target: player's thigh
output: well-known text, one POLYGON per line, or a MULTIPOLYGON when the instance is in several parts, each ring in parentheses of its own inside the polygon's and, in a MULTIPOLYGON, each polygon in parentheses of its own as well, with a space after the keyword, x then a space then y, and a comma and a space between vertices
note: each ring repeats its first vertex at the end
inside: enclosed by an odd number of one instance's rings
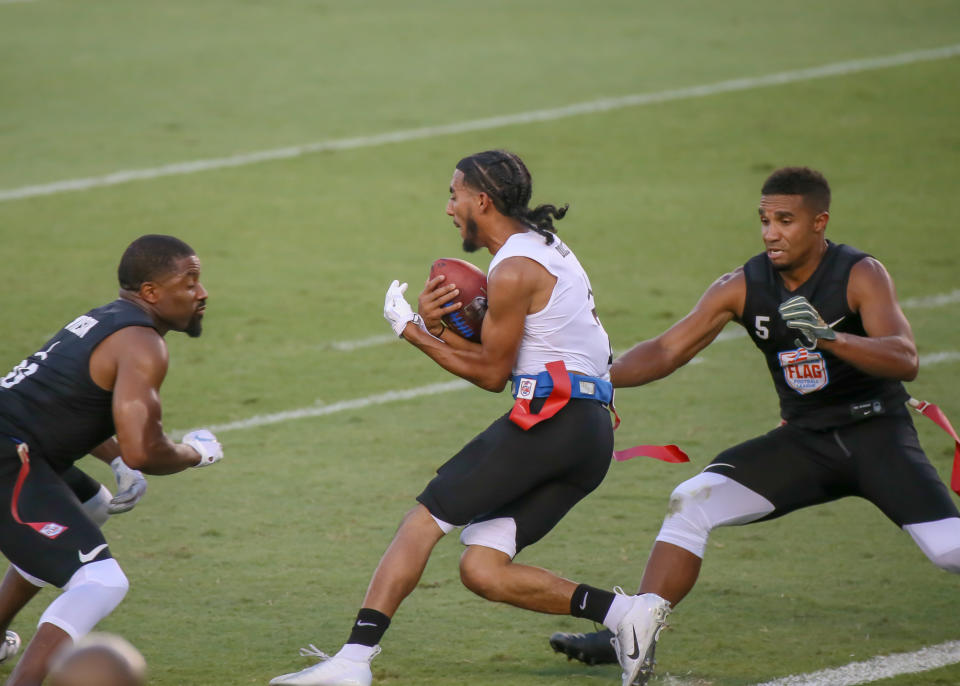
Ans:
POLYGON ((726 476, 767 499, 776 509, 763 519, 771 519, 801 508, 831 501, 851 494, 850 461, 829 433, 811 432, 786 425, 732 447, 720 453, 704 470, 726 476))
POLYGON ((100 530, 83 511, 79 501, 67 485, 49 466, 43 459, 30 460, 29 472, 17 488, 20 466, 4 461, 0 467, 0 539, 3 554, 11 562, 32 576, 61 588, 84 563, 108 559, 111 555, 100 530), (27 523, 49 524, 45 527, 32 527, 27 523), (21 521, 15 521, 14 511, 21 521))
POLYGON ((418 499, 436 517, 452 524, 462 525, 515 501, 544 484, 556 481, 575 482, 586 493, 594 489, 602 480, 609 466, 613 445, 612 430, 607 410, 594 401, 572 401, 555 416, 525 431, 503 416, 471 441, 456 455, 441 467, 418 499))
POLYGON ((856 460, 861 495, 872 502, 890 519, 899 526, 960 517, 949 490, 925 455, 910 417, 906 415, 875 418, 841 430, 840 435, 856 460))

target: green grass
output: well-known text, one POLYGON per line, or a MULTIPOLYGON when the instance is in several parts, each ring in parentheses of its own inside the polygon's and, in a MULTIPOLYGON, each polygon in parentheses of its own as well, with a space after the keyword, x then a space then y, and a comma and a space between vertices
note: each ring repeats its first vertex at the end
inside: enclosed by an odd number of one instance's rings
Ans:
MULTIPOLYGON (((199 250, 211 299, 202 339, 169 336, 172 364, 163 392, 166 427, 176 430, 421 386, 451 378, 422 355, 400 343, 340 352, 329 344, 388 333, 380 312, 384 289, 394 277, 418 287, 435 257, 459 254, 459 238, 443 210, 452 167, 461 156, 490 146, 516 149, 534 172, 536 202, 571 202, 571 213, 558 227, 591 274, 599 312, 619 351, 685 315, 707 284, 760 250, 755 206, 763 178, 776 166, 801 163, 823 169, 835 189, 829 236, 872 252, 887 265, 903 299, 960 289, 953 211, 960 158, 960 58, 598 114, 0 203, 0 307, 7 323, 0 341, 0 368, 10 368, 77 313, 114 297, 115 264, 128 241, 146 232, 176 233, 199 250)), ((792 6, 755 2, 389 2, 277 1, 128 3, 41 1, 0 6, 0 188, 7 189, 122 170, 559 106, 603 97, 661 90, 960 43, 960 6, 952 2, 813 2, 792 6)), ((144 652, 156 686, 264 683, 277 673, 306 664, 295 651, 310 642, 332 651, 344 640, 373 568, 398 522, 435 468, 508 406, 508 398, 473 389, 223 434, 227 458, 213 469, 150 480, 150 493, 134 512, 107 524, 107 537, 133 584, 126 601, 100 628, 125 635, 144 652)), ((765 524, 719 531, 712 538, 699 585, 677 611, 658 651, 660 675, 711 686, 740 686, 957 639, 957 578, 933 567, 909 540, 868 504, 850 499, 765 524)), ((717 452, 776 424, 775 395, 759 354, 742 338, 706 349, 703 362, 643 389, 620 393, 617 446, 676 441, 694 458, 689 466, 636 460, 613 466, 606 482, 521 559, 599 586, 636 586, 673 485, 694 474, 717 452)), ((396 685, 614 683, 616 667, 583 668, 551 654, 545 638, 556 629, 590 629, 584 621, 535 615, 481 601, 459 585, 456 566, 461 547, 453 535, 439 544, 419 588, 401 608, 373 666, 377 683, 396 685)), ((921 353, 960 350, 959 305, 907 310, 921 353)), ((908 389, 960 420, 958 363, 926 367, 908 389)), ((917 420, 922 441, 942 476, 948 476, 953 446, 929 421, 917 420)), ((924 686, 960 683, 960 664, 887 682, 924 686)), ((51 594, 48 590, 13 626, 28 636, 51 594)), ((110 484, 109 470, 86 460, 89 471, 110 484)))

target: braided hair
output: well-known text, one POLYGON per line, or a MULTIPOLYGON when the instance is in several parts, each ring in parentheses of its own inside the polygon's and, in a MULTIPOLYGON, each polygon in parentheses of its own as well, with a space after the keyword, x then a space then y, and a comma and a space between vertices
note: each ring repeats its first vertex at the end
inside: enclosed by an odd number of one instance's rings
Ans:
POLYGON ((531 175, 522 160, 516 155, 504 150, 490 150, 471 155, 460 160, 455 167, 464 174, 464 184, 488 195, 496 208, 501 214, 519 220, 544 237, 548 245, 553 243, 556 230, 553 225, 554 219, 562 219, 568 210, 569 204, 558 207, 551 204, 539 205, 532 209, 528 206, 532 193, 531 175))

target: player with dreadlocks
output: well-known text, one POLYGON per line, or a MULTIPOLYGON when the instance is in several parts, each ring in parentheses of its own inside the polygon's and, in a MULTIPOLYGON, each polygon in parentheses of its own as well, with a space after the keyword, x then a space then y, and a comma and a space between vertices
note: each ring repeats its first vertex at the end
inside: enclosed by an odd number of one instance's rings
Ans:
POLYGON ((461 541, 467 547, 460 561, 460 576, 465 586, 485 599, 543 613, 570 614, 603 623, 617 634, 625 673, 623 684, 631 683, 646 657, 636 646, 651 643, 641 626, 655 632, 665 615, 666 602, 653 596, 629 596, 575 583, 541 568, 515 563, 517 552, 543 538, 575 504, 601 484, 610 463, 614 439, 608 408, 613 396, 608 372, 611 361, 609 339, 597 316, 589 279, 571 249, 554 234, 553 221, 564 216, 567 208, 542 204, 530 210, 531 176, 520 157, 497 149, 465 157, 455 167, 446 211, 460 231, 465 251, 486 248, 493 256, 488 273, 488 307, 478 344, 442 327, 441 316, 460 307, 456 284, 443 284, 443 275, 427 282, 416 315, 403 296, 407 284, 391 283, 383 312, 396 334, 411 343, 445 369, 489 391, 499 392, 512 380, 515 405, 442 466, 401 523, 372 578, 346 644, 332 658, 312 649, 322 662, 307 669, 275 678, 270 684, 367 686, 373 681, 369 663, 380 651, 379 644, 401 602, 417 585, 434 546, 449 531, 462 526, 461 541))

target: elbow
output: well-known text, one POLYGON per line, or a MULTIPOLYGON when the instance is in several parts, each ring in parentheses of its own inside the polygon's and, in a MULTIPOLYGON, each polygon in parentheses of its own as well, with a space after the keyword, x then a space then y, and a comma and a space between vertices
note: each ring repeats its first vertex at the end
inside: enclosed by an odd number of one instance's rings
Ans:
POLYGON ((482 389, 495 393, 501 392, 506 386, 509 377, 489 377, 478 379, 475 383, 482 389))
POLYGON ((905 370, 901 380, 909 382, 915 380, 919 372, 919 358, 915 351, 914 353, 909 356, 905 370))

